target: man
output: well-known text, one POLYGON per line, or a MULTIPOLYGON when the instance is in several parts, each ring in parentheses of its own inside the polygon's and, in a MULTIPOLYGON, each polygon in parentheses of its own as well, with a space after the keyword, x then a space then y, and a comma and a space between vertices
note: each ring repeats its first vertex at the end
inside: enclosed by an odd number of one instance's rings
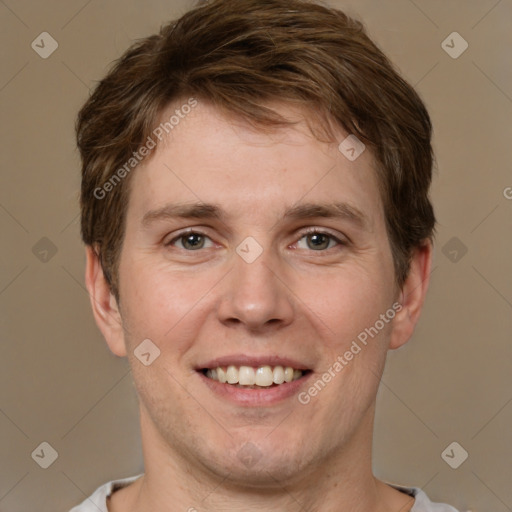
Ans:
POLYGON ((73 511, 148 512, 204 511, 413 512, 454 512, 453 506, 432 503, 422 490, 379 481, 372 474, 371 449, 376 396, 388 349, 400 348, 413 335, 429 283, 435 217, 428 196, 432 168, 431 123, 422 101, 367 36, 362 26, 341 12, 301 0, 216 0, 199 6, 127 50, 80 111, 76 134, 82 158, 82 235, 87 251, 86 281, 96 321, 114 355, 128 357, 139 398, 145 474, 106 484, 73 511))

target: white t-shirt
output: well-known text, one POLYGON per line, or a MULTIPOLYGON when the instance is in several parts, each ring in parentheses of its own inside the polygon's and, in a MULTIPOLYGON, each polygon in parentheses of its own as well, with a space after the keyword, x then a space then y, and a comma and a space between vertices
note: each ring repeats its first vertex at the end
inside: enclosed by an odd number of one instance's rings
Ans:
MULTIPOLYGON (((79 505, 70 510, 69 512, 108 512, 106 500, 113 492, 129 485, 142 475, 136 476, 109 482, 101 486, 88 498, 79 505)), ((392 487, 411 496, 415 497, 415 502, 413 507, 410 512, 458 512, 455 508, 447 504, 431 502, 425 493, 420 488, 414 487, 408 487, 387 483, 392 487)))

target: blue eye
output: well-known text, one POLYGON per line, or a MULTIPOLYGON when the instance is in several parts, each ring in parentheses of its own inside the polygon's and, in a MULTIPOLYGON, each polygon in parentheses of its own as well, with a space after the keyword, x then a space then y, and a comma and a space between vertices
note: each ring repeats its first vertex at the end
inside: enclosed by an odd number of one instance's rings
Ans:
POLYGON ((345 245, 343 242, 329 233, 317 230, 311 230, 303 234, 299 240, 299 242, 304 239, 306 239, 307 249, 310 249, 314 251, 322 251, 331 248, 336 245, 345 245))
MULTIPOLYGON (((302 233, 297 243, 298 244, 304 239, 306 239, 306 247, 298 247, 302 249, 307 249, 318 252, 322 252, 337 246, 342 246, 347 245, 347 242, 341 240, 330 233, 316 229, 312 229, 302 233)), ((168 242, 164 244, 167 247, 174 246, 180 249, 190 252, 215 246, 210 237, 203 233, 198 231, 187 231, 180 234, 168 242), (177 243, 181 244, 181 248, 178 244, 177 243), (209 246, 207 243, 209 240, 209 246)))
POLYGON ((193 251, 205 248, 205 240, 210 238, 209 237, 200 232, 192 231, 188 231, 190 232, 183 233, 164 245, 169 246, 174 245, 176 241, 181 241, 182 248, 188 251, 193 251))

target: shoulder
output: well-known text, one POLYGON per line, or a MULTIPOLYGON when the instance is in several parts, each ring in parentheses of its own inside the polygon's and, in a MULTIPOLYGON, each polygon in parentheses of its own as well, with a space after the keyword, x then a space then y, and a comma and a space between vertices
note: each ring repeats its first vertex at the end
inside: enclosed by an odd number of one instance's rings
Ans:
POLYGON ((411 496, 415 497, 415 502, 410 512, 460 512, 452 506, 444 503, 432 502, 421 488, 415 487, 409 487, 388 483, 392 487, 411 496))
POLYGON ((111 495, 114 492, 132 483, 139 478, 143 474, 122 479, 110 481, 97 488, 91 496, 87 498, 80 504, 71 509, 69 512, 108 512, 107 505, 107 497, 111 495))

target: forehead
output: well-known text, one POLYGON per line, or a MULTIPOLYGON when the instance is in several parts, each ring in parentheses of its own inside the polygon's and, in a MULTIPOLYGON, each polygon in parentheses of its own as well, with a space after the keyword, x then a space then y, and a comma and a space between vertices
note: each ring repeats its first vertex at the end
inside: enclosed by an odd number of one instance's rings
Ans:
MULTIPOLYGON (((355 154, 345 151, 354 142, 342 128, 335 128, 335 140, 329 143, 317 140, 311 132, 306 121, 317 122, 308 111, 284 104, 268 104, 272 108, 297 124, 290 126, 264 129, 218 110, 209 103, 198 100, 195 108, 177 112, 186 100, 174 104, 162 113, 160 126, 172 119, 172 130, 167 124, 167 131, 153 152, 133 173, 128 215, 136 214, 140 221, 147 213, 171 203, 204 203, 222 205, 223 210, 236 218, 243 214, 245 218, 263 218, 293 205, 323 203, 347 204, 362 213, 372 224, 374 217, 383 213, 372 153, 366 149, 356 158, 346 158, 355 154)), ((362 146, 355 147, 358 153, 362 146)))

